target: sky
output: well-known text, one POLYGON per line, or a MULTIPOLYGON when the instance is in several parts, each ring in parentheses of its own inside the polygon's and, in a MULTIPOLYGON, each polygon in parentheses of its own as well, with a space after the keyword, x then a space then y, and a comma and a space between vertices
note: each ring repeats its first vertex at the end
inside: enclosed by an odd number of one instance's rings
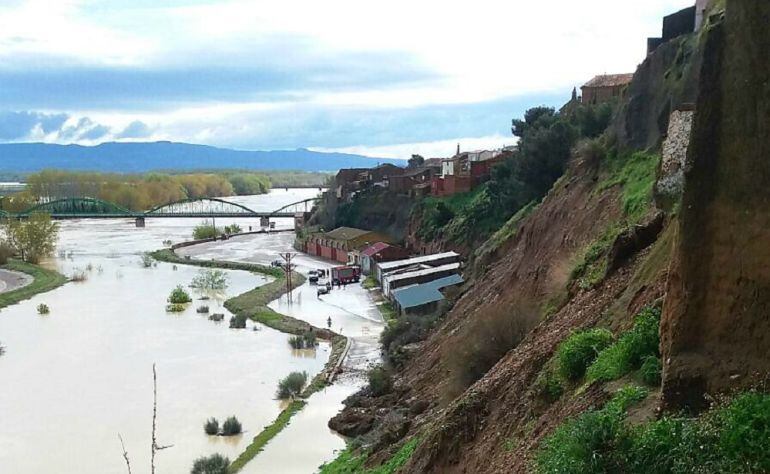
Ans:
POLYGON ((0 0, 0 142, 42 142, 91 145, 109 141, 179 141, 248 150, 305 148, 359 153, 371 156, 405 158, 416 152, 428 157, 451 156, 459 142, 463 150, 493 148, 514 143, 509 122, 534 105, 561 106, 573 90, 597 74, 632 72, 645 57, 646 37, 660 35, 662 16, 694 4, 694 0, 476 0, 472 1, 396 0, 381 2, 342 0, 0 0))

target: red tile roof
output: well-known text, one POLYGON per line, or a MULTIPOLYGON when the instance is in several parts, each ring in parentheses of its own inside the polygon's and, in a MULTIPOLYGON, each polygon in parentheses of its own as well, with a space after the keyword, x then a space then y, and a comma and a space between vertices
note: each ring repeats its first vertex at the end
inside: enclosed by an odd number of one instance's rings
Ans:
POLYGON ((378 242, 367 247, 361 251, 361 255, 372 257, 386 248, 391 246, 389 244, 382 242, 378 242))
POLYGON ((600 75, 596 76, 583 86, 581 88, 591 87, 589 88, 606 87, 612 87, 626 85, 632 81, 634 74, 616 74, 612 75, 600 75))

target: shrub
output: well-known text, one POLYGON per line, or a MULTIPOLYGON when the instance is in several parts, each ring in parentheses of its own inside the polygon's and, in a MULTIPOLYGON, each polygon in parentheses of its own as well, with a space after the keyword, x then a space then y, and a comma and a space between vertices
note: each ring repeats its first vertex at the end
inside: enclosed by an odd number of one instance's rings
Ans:
POLYGON ((14 254, 13 249, 7 243, 3 242, 4 243, 0 243, 0 265, 5 265, 8 261, 14 254))
POLYGON ((219 423, 216 418, 212 417, 207 420, 204 425, 204 430, 206 434, 211 435, 217 435, 219 432, 219 423))
POLYGON ((549 403, 552 403, 560 398, 563 393, 564 389, 561 378, 550 368, 546 368, 540 373, 535 381, 534 388, 539 397, 549 403))
POLYGON ((637 315, 633 328, 620 336, 616 342, 606 349, 602 351, 588 369, 587 375, 588 381, 606 381, 615 380, 632 371, 640 368, 646 356, 659 356, 659 332, 660 310, 656 308, 646 307, 637 315))
POLYGON ((206 305, 200 305, 196 310, 197 313, 201 314, 205 314, 209 313, 210 308, 206 305))
POLYGON ((48 314, 50 313, 50 309, 46 304, 42 304, 42 303, 37 306, 37 310, 38 314, 45 315, 43 314, 48 314))
POLYGON ((245 315, 241 314, 238 314, 231 317, 229 323, 229 328, 242 329, 246 328, 246 321, 247 319, 245 315))
POLYGON ((308 379, 307 373, 303 371, 304 372, 292 372, 285 378, 279 381, 278 388, 276 393, 277 399, 284 399, 293 398, 300 394, 308 379))
POLYGON ((417 315, 409 314, 400 318, 394 319, 392 323, 386 326, 380 336, 380 341, 385 353, 387 360, 396 367, 401 367, 408 357, 403 349, 406 345, 422 341, 426 338, 430 331, 443 316, 445 311, 441 309, 428 315, 417 315))
POLYGON ((753 392, 745 393, 703 415, 699 419, 685 418, 664 418, 637 426, 629 426, 623 419, 623 413, 631 404, 640 399, 642 392, 626 390, 622 398, 617 396, 601 410, 587 412, 561 426, 545 441, 536 458, 538 472, 621 472, 635 474, 681 474, 715 472, 737 473, 770 472, 770 395, 753 392))
POLYGON ((499 308, 475 319, 459 337, 463 340, 463 344, 456 344, 449 349, 448 357, 452 372, 453 380, 452 388, 454 392, 448 395, 456 395, 478 380, 485 374, 507 353, 518 345, 528 330, 534 323, 535 318, 517 314, 512 314, 504 308, 499 308))
POLYGON ((190 474, 227 474, 228 468, 230 462, 228 458, 217 453, 207 457, 198 458, 194 463, 190 474))
POLYGON ((141 263, 142 267, 147 268, 152 268, 154 264, 154 260, 149 252, 143 252, 141 256, 141 263))
POLYGON ((190 295, 184 289, 181 285, 180 285, 173 289, 167 301, 172 304, 184 304, 192 302, 190 295))
POLYGON ((166 311, 169 312, 183 312, 186 308, 187 307, 183 304, 179 304, 173 303, 175 304, 170 304, 166 305, 166 311))
POLYGON ((196 226, 193 230, 193 238, 196 240, 200 240, 214 238, 218 236, 218 232, 215 226, 205 222, 196 226))
POLYGON ((88 277, 87 273, 83 270, 76 267, 73 271, 72 275, 70 277, 70 281, 75 282, 83 282, 87 281, 88 277))
POLYGON ((239 434, 242 432, 242 426, 235 416, 229 416, 223 424, 222 432, 224 436, 231 436, 239 434))
POLYGON ((585 373, 588 366, 592 363, 599 353, 612 342, 612 333, 605 329, 592 329, 572 333, 567 339, 560 344, 557 350, 557 357, 559 372, 563 377, 569 380, 576 380, 582 377, 585 373))
POLYGON ((228 275, 224 271, 217 269, 206 269, 204 270, 200 270, 198 274, 194 277, 190 285, 193 288, 200 291, 220 291, 225 290, 228 286, 228 275))
POLYGON ((656 356, 647 356, 642 363, 639 374, 642 381, 646 384, 652 386, 659 386, 661 382, 661 375, 662 367, 660 358, 656 356))
POLYGON ((315 333, 312 331, 308 331, 301 335, 295 336, 291 336, 288 341, 290 345, 293 349, 311 349, 316 347, 317 341, 315 333))
POLYGON ((383 367, 379 366, 372 369, 368 372, 368 379, 369 385, 372 395, 379 396, 385 395, 391 391, 393 387, 393 382, 390 373, 383 367))
POLYGON ((591 473, 598 472, 618 472, 615 460, 614 444, 623 429, 623 420, 627 409, 647 396, 647 391, 638 387, 626 387, 617 392, 603 409, 589 411, 565 423, 546 439, 536 457, 537 472, 591 473))
POLYGON ((229 235, 241 233, 242 231, 241 227, 237 224, 234 223, 232 224, 224 227, 224 233, 229 235))

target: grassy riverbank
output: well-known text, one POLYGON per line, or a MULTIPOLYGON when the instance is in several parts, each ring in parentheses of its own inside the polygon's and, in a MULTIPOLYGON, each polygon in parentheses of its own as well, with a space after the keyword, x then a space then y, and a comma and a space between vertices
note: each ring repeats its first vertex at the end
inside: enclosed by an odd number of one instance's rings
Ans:
MULTIPOLYGON (((237 318, 247 318, 276 330, 293 335, 302 335, 311 331, 319 338, 331 342, 331 354, 323 370, 315 376, 301 394, 299 399, 293 400, 287 408, 283 410, 273 422, 262 430, 230 466, 227 472, 236 473, 264 449, 266 445, 288 425, 292 417, 306 406, 306 399, 327 385, 330 376, 336 368, 345 350, 347 338, 327 329, 316 327, 304 321, 278 313, 266 306, 271 302, 281 297, 287 290, 286 278, 282 270, 253 263, 190 259, 179 257, 171 248, 152 252, 152 257, 163 262, 213 268, 248 271, 275 277, 273 281, 227 300, 223 305, 237 318)), ((292 290, 302 285, 305 281, 305 277, 297 273, 292 273, 292 290)))
POLYGON ((30 298, 37 294, 50 291, 62 285, 68 281, 67 277, 55 271, 48 270, 36 265, 31 264, 18 260, 12 260, 0 267, 4 269, 24 273, 32 276, 34 280, 28 285, 21 288, 0 294, 0 308, 8 306, 30 298))

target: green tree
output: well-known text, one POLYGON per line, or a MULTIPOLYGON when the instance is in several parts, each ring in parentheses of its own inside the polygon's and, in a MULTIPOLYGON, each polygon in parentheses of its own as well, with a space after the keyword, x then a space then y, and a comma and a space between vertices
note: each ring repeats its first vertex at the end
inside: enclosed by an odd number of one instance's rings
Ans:
POLYGON ((415 168, 423 165, 425 161, 424 157, 418 154, 413 154, 409 160, 408 161, 408 168, 415 168))
POLYGON ((25 220, 8 218, 3 225, 6 241, 21 257, 25 261, 31 263, 37 263, 43 258, 53 254, 58 240, 59 224, 51 220, 50 214, 34 213, 25 220))

